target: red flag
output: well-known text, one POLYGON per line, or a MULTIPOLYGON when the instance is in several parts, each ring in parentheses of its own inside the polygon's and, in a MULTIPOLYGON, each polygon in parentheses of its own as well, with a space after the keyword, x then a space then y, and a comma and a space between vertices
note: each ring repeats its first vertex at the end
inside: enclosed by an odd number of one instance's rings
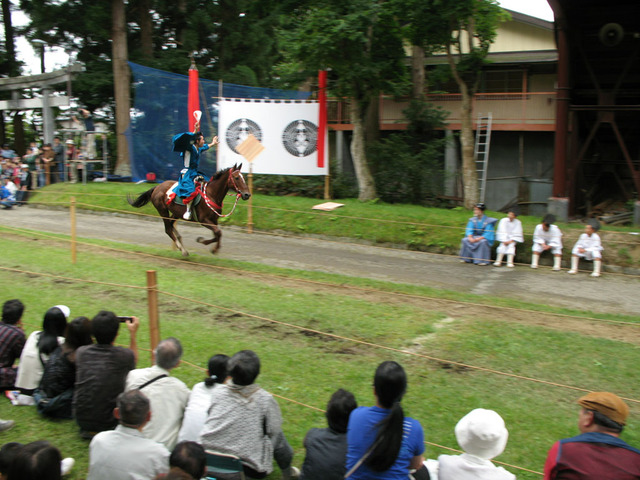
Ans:
POLYGON ((200 111, 199 102, 199 77, 197 68, 193 62, 192 63, 189 72, 188 102, 188 119, 189 131, 193 131, 195 122, 194 111, 200 111))
POLYGON ((327 104, 326 97, 327 75, 327 71, 321 70, 318 75, 318 85, 319 89, 318 93, 319 109, 318 134, 317 139, 317 165, 319 168, 323 168, 325 164, 325 143, 327 123, 327 104))

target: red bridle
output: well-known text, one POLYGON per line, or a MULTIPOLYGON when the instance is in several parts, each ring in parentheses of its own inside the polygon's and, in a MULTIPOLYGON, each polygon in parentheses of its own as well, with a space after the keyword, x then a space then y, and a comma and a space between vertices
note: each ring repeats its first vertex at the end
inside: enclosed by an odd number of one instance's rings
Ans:
MULTIPOLYGON (((227 181, 227 186, 234 189, 237 193, 235 195, 236 199, 234 205, 232 209, 228 214, 224 215, 222 213, 222 203, 221 206, 210 200, 206 193, 208 182, 204 183, 204 187, 202 190, 198 185, 199 192, 204 199, 206 204, 214 213, 220 217, 228 217, 232 215, 234 211, 238 201, 242 194, 240 192, 234 179, 232 174, 233 170, 229 169, 229 175, 227 181)), ((227 193, 228 196, 234 196, 234 193, 227 193)))

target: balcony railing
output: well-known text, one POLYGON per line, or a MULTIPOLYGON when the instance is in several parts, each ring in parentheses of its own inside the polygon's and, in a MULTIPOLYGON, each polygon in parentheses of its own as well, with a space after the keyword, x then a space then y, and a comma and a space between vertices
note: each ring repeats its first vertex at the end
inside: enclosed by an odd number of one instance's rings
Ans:
MULTIPOLYGON (((486 93, 476 94, 473 99, 473 119, 477 118, 478 114, 492 113, 494 128, 513 129, 536 127, 551 130, 555 124, 556 96, 555 92, 536 92, 534 93, 486 93)), ((381 96, 379 108, 380 128, 385 129, 402 129, 407 122, 402 112, 408 107, 409 99, 398 100, 388 96, 381 96)), ((427 100, 435 106, 449 112, 446 121, 452 127, 458 127, 461 121, 461 102, 462 98, 460 94, 432 94, 427 96, 427 100)), ((328 100, 328 122, 335 128, 350 129, 349 102, 334 98, 328 100)))

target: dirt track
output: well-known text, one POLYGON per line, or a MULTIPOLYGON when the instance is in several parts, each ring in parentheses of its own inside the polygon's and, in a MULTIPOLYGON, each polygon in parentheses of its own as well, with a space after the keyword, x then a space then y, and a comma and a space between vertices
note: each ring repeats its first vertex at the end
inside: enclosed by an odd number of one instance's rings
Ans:
MULTIPOLYGON (((222 247, 217 255, 222 258, 262 263, 279 267, 333 273, 400 283, 414 284, 477 294, 486 294, 551 305, 601 312, 640 315, 640 278, 606 273, 596 280, 584 272, 570 277, 565 271, 553 272, 545 266, 535 271, 522 264, 513 269, 477 266, 459 263, 457 258, 423 253, 307 238, 294 238, 276 235, 248 234, 231 227, 223 227, 222 247)), ((159 219, 140 220, 140 217, 79 213, 77 217, 77 236, 89 238, 101 238, 126 243, 171 247, 159 219)), ((15 228, 24 228, 67 234, 71 231, 68 210, 42 210, 27 206, 0 211, 0 224, 15 228)), ((186 247, 193 256, 210 255, 206 247, 195 242, 196 237, 209 235, 208 230, 182 222, 179 227, 186 247)))

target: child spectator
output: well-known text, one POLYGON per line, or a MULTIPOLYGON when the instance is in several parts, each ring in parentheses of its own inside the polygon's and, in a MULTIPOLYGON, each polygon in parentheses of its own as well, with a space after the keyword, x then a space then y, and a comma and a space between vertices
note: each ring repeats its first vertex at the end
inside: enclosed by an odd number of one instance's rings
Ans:
POLYGON ((346 471, 345 464, 347 449, 347 438, 346 434, 350 414, 358 406, 353 394, 340 388, 332 396, 327 406, 326 414, 328 428, 313 428, 308 431, 304 440, 306 455, 301 470, 300 480, 342 480, 346 471))

